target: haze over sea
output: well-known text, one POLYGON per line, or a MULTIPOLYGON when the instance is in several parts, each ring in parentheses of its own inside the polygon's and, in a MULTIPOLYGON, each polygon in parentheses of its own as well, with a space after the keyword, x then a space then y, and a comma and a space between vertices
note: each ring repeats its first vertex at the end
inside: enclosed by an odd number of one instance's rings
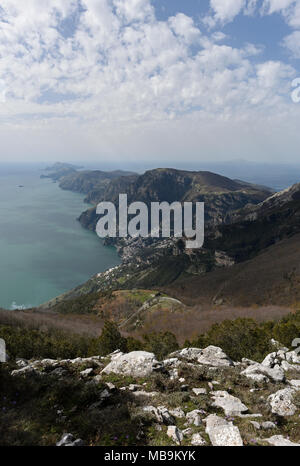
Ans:
POLYGON ((40 179, 41 171, 32 166, 0 166, 0 307, 9 309, 36 306, 84 282, 94 274, 119 264, 120 260, 114 248, 105 247, 95 234, 82 228, 77 219, 80 213, 89 207, 83 201, 83 195, 61 190, 58 185, 47 179, 40 179))

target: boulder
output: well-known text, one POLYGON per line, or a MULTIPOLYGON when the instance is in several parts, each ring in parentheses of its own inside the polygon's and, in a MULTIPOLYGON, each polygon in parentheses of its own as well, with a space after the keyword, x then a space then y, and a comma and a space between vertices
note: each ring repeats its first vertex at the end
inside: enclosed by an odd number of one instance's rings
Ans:
POLYGON ((159 406, 157 409, 157 410, 162 421, 165 425, 173 425, 175 424, 175 420, 174 418, 169 412, 167 408, 163 406, 159 406))
POLYGON ((206 395, 207 394, 207 390, 204 388, 193 388, 192 391, 196 396, 202 395, 206 395))
POLYGON ((292 442, 288 439, 285 438, 281 435, 275 435, 277 436, 273 436, 268 439, 265 439, 265 441, 274 446, 300 446, 300 444, 292 442))
POLYGON ((261 428, 260 422, 259 424, 257 421, 250 421, 250 425, 251 423, 255 429, 260 430, 261 428))
POLYGON ((286 358, 287 361, 293 364, 300 364, 300 355, 295 351, 290 351, 285 354, 286 358))
POLYGON ((170 356, 172 359, 177 358, 182 358, 188 361, 195 361, 197 360, 199 356, 201 356, 202 349, 196 348, 184 348, 184 349, 177 351, 171 354, 170 356))
POLYGON ((289 349, 283 348, 266 356, 261 364, 266 367, 270 368, 281 367, 284 371, 293 370, 300 370, 300 358, 295 351, 288 352, 289 349))
POLYGON ((150 375, 156 370, 161 367, 160 363, 156 359, 154 354, 152 353, 141 351, 135 351, 130 353, 122 355, 118 357, 113 359, 101 372, 106 374, 113 373, 118 374, 126 376, 131 376, 137 378, 142 377, 146 377, 150 375))
POLYGON ((63 435, 60 441, 56 443, 56 446, 83 446, 84 444, 84 443, 81 439, 77 439, 75 440, 73 435, 69 433, 63 435))
POLYGON ((248 366, 245 370, 241 372, 241 374, 255 381, 260 382, 268 382, 270 378, 275 382, 283 382, 285 379, 285 374, 283 369, 277 365, 271 368, 266 365, 260 364, 259 363, 252 365, 248 366))
POLYGON ((171 415, 177 418, 185 418, 185 414, 183 410, 179 407, 169 411, 171 415))
POLYGON ((180 445, 183 439, 183 434, 181 430, 180 430, 175 426, 169 426, 167 432, 168 437, 170 437, 176 444, 180 445))
POLYGON ((199 410, 194 410, 188 413, 187 413, 186 417, 188 424, 191 424, 197 427, 199 427, 202 423, 201 415, 201 411, 199 410))
MULTIPOLYGON (((143 390, 138 390, 140 391, 131 392, 134 397, 139 398, 155 398, 155 397, 160 394, 157 392, 147 392, 143 390)), ((126 388, 128 387, 123 387, 124 390, 128 389, 126 388)), ((123 388, 119 389, 122 390, 122 389, 123 388)))
POLYGON ((270 368, 273 368, 275 365, 280 364, 281 360, 282 359, 277 357, 277 352, 273 352, 266 356, 264 360, 263 360, 261 364, 270 368))
POLYGON ((170 356, 171 358, 175 357, 184 359, 188 361, 193 362, 197 361, 199 364, 208 365, 215 367, 230 366, 234 365, 230 358, 229 358, 221 348, 213 346, 209 346, 205 349, 193 348, 185 348, 182 350, 174 352, 170 356))
POLYGON ((93 373, 93 369, 91 368, 87 368, 89 369, 86 369, 80 372, 80 375, 84 378, 91 376, 93 373))
POLYGON ((28 366, 23 367, 20 369, 13 370, 11 373, 12 376, 27 375, 32 374, 36 374, 37 372, 37 371, 32 365, 28 365, 28 366))
POLYGON ((231 395, 225 391, 216 391, 211 393, 213 400, 212 406, 217 407, 223 409, 226 416, 238 416, 243 413, 247 412, 248 410, 247 406, 242 403, 240 399, 231 395))
POLYGON ((175 420, 173 416, 168 410, 166 407, 162 406, 155 408, 157 407, 151 406, 147 406, 143 408, 143 411, 148 413, 154 417, 158 423, 163 424, 170 426, 174 425, 175 424, 175 420))
POLYGON ((191 443, 192 446, 202 446, 206 445, 206 443, 204 439, 203 439, 199 433, 197 433, 192 436, 191 443))
POLYGON ((201 354, 198 356, 197 361, 201 364, 213 366, 213 367, 232 366, 234 365, 232 361, 221 348, 213 346, 209 346, 201 351, 201 354))
POLYGON ((267 430, 276 429, 276 424, 270 421, 266 421, 261 424, 262 429, 267 430))
POLYGON ((116 387, 113 383, 109 382, 108 382, 105 384, 109 391, 115 391, 117 390, 116 387))
POLYGON ((243 446, 243 442, 238 428, 231 423, 220 417, 215 415, 209 415, 206 419, 206 432, 208 435, 213 446, 243 446))
POLYGON ((294 380, 292 380, 288 381, 291 386, 296 390, 300 390, 300 380, 298 379, 294 380))
POLYGON ((297 407, 293 403, 293 399, 295 394, 295 390, 290 388, 286 388, 276 392, 276 393, 272 394, 268 397, 268 401, 271 407, 272 413, 281 416, 291 416, 295 414, 297 407))

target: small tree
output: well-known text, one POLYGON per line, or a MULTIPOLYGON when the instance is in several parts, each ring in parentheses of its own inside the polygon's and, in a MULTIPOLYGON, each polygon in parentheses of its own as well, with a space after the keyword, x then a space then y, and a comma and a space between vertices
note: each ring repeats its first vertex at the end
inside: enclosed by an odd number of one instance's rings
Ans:
POLYGON ((175 335, 170 332, 161 332, 157 333, 153 332, 148 334, 142 335, 145 342, 145 347, 146 351, 153 352, 158 359, 161 360, 166 356, 171 353, 179 349, 179 346, 175 335))
POLYGON ((111 353, 118 349, 124 352, 128 351, 127 350, 127 343, 125 338, 121 336, 118 327, 116 323, 110 321, 106 321, 103 328, 101 335, 99 338, 99 347, 101 355, 106 355, 111 353))

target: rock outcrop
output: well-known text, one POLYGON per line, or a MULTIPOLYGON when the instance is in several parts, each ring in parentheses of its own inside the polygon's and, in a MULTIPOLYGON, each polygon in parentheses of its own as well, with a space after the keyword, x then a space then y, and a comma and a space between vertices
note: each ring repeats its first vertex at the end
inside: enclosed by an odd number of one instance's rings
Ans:
MULTIPOLYGON (((91 387, 95 395, 84 408, 89 415, 99 415, 105 409, 118 410, 122 401, 127 402, 126 415, 133 416, 134 423, 140 426, 136 441, 147 443, 147 426, 153 425, 152 433, 159 432, 159 443, 165 435, 167 444, 201 446, 207 445, 220 446, 239 446, 259 443, 273 445, 299 445, 300 439, 292 428, 289 440, 286 429, 281 431, 282 422, 277 422, 278 418, 291 420, 291 425, 297 424, 300 413, 299 396, 300 381, 297 377, 299 365, 296 353, 282 348, 266 356, 262 363, 247 359, 234 363, 221 348, 210 346, 204 349, 194 348, 185 348, 172 354, 160 363, 152 352, 136 351, 125 354, 118 350, 108 356, 59 360, 48 359, 29 361, 22 359, 16 360, 15 369, 10 373, 14 377, 30 378, 34 376, 45 386, 43 377, 49 377, 50 386, 57 379, 60 383, 72 377, 76 378, 82 387, 91 387), (266 430, 275 435, 266 439, 266 430), (182 368, 185 372, 184 378, 180 372, 182 368), (288 372, 285 363, 289 365, 288 372), (250 432, 255 432, 256 438, 250 432)), ((57 446, 79 446, 83 444, 82 440, 74 436, 75 430, 73 435, 69 433, 57 439, 57 446)), ((67 417, 63 409, 59 409, 57 412, 61 423, 67 417)), ((71 411, 68 406, 67 415, 79 408, 75 405, 71 411)), ((71 430, 71 423, 67 420, 66 427, 71 430)), ((151 442, 156 444, 152 437, 151 442)))
POLYGON ((213 400, 212 406, 214 406, 223 409, 226 416, 239 416, 243 413, 246 413, 248 410, 247 406, 242 403, 238 398, 231 395, 225 391, 216 391, 211 393, 213 400))
POLYGON ((191 362, 197 362, 200 364, 207 365, 215 367, 228 366, 232 366, 234 365, 232 361, 221 348, 213 346, 209 346, 205 349, 193 348, 186 348, 180 351, 174 352, 171 356, 179 358, 191 362))
POLYGON ((213 446, 243 446, 243 441, 240 434, 238 427, 234 426, 232 422, 228 422, 224 419, 218 416, 214 415, 210 415, 206 420, 206 432, 209 436, 211 442, 213 446))
POLYGON ((287 388, 280 390, 273 394, 268 397, 268 401, 271 407, 272 413, 284 417, 289 416, 293 416, 297 410, 297 408, 293 402, 295 394, 295 390, 290 388, 287 388))
POLYGON ((123 354, 118 357, 113 359, 103 370, 102 372, 107 374, 112 373, 129 376, 136 377, 145 377, 151 375, 155 371, 159 370, 162 366, 156 359, 154 354, 142 351, 135 351, 127 354, 123 354))

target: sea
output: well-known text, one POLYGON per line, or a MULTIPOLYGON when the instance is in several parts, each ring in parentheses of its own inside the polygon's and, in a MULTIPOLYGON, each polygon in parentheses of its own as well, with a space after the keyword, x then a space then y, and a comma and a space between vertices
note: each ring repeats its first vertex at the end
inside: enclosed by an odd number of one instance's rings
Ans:
POLYGON ((118 265, 120 261, 115 248, 105 246, 95 233, 85 230, 77 220, 81 212, 90 206, 84 203, 84 195, 62 190, 53 180, 40 178, 42 171, 38 166, 16 166, 0 164, 0 307, 7 309, 24 309, 39 305, 65 292, 86 281, 93 275, 118 265))

